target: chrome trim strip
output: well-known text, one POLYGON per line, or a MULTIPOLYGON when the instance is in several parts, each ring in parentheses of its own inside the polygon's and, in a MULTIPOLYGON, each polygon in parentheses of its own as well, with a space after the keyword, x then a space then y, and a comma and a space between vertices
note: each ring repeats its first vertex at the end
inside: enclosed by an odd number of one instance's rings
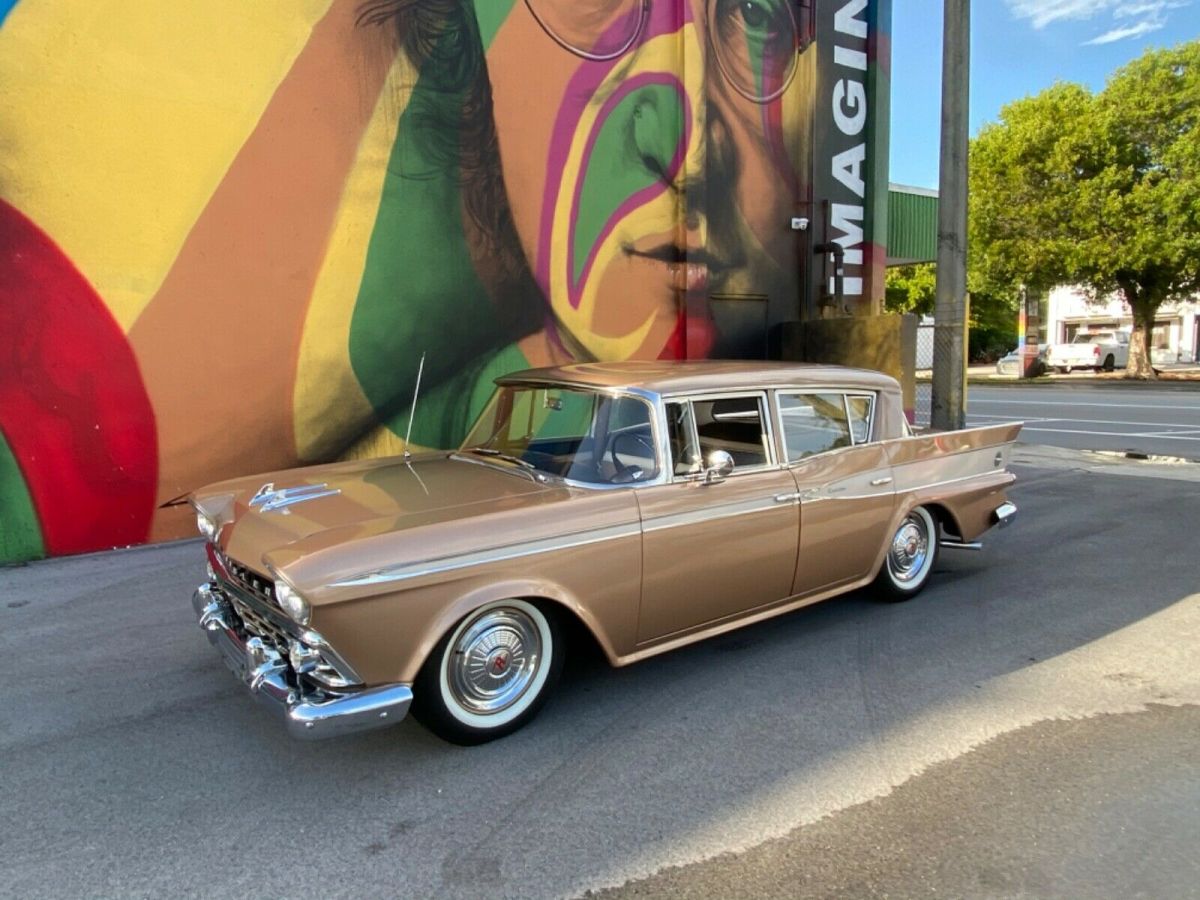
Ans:
POLYGON ((467 567, 511 560, 537 554, 578 547, 601 542, 640 535, 641 531, 637 522, 508 545, 391 567, 341 579, 332 583, 332 587, 372 586, 442 573, 467 567))
POLYGON ((937 482, 929 483, 897 488, 897 493, 906 494, 919 491, 932 489, 975 479, 982 479, 996 474, 995 470, 987 470, 937 482))
POLYGON ((842 501, 867 500, 893 496, 893 491, 880 491, 871 493, 855 494, 846 494, 826 492, 823 496, 818 489, 811 489, 802 493, 802 503, 809 503, 833 500, 842 501))
MULTIPOLYGON (((988 468, 979 471, 949 479, 930 483, 898 484, 896 488, 896 493, 905 494, 944 486, 974 479, 981 479, 1002 474, 1010 474, 1007 469, 988 468)), ((930 462, 933 460, 924 459, 892 465, 892 472, 898 477, 907 469, 930 462)), ((977 453, 991 449, 990 446, 945 454, 941 459, 947 459, 971 453, 977 453)))
MULTIPOLYGON (((737 388, 731 387, 718 389, 724 393, 743 393, 748 391, 837 393, 874 394, 886 389, 885 386, 872 387, 852 386, 845 382, 836 383, 818 383, 796 382, 763 385, 760 381, 737 388)), ((673 391, 662 392, 661 397, 665 400, 688 395, 686 391, 673 391)))
POLYGON ((771 495, 684 512, 668 514, 644 520, 643 531, 648 532, 658 531, 670 528, 735 517, 759 512, 779 510, 775 495, 771 495))
POLYGON ((966 542, 950 539, 943 539, 939 541, 939 546, 944 549, 955 549, 977 551, 982 550, 982 543, 978 541, 966 542))

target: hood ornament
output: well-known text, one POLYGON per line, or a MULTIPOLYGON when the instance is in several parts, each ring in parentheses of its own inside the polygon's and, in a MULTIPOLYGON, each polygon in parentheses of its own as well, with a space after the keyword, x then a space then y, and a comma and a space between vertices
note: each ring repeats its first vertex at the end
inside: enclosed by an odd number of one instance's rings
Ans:
POLYGON ((306 485, 276 490, 273 482, 263 484, 249 502, 250 507, 261 506, 263 513, 281 509, 285 514, 289 506, 323 497, 341 494, 341 488, 329 488, 328 484, 306 485))

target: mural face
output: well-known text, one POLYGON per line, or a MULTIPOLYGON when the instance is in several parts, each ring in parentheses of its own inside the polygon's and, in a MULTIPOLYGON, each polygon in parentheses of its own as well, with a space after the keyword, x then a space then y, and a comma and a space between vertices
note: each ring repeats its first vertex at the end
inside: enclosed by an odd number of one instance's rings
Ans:
POLYGON ((418 359, 426 354, 425 377, 412 435, 418 447, 455 446, 503 371, 579 360, 739 355, 739 345, 718 312, 796 303, 802 271, 788 219, 807 196, 808 138, 814 78, 804 9, 787 0, 283 0, 252 5, 220 0, 180 10, 107 2, 122 27, 89 36, 82 59, 48 50, 103 19, 81 0, 19 0, 0 24, 0 77, 10 88, 0 106, 0 130, 19 137, 0 191, 0 561, 190 534, 189 516, 160 504, 201 485, 240 474, 402 449, 418 359), (69 121, 43 115, 55 105, 81 111, 69 121))

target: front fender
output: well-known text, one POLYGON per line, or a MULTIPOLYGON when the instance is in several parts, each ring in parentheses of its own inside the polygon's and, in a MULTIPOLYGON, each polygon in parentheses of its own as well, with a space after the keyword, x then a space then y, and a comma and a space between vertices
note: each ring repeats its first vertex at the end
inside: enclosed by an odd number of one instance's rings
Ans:
POLYGON ((502 581, 476 585, 449 602, 429 623, 413 648, 413 658, 407 661, 398 680, 411 682, 415 679, 425 661, 441 639, 446 634, 474 610, 493 602, 513 598, 544 602, 560 608, 580 620, 596 640, 611 665, 616 663, 617 657, 609 634, 590 609, 565 586, 545 579, 507 579, 502 581))

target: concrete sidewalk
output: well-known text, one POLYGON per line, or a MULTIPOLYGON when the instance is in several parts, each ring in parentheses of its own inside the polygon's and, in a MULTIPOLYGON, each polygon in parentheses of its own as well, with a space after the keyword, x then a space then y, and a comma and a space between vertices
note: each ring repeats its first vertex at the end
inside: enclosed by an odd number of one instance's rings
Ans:
MULTIPOLYGON (((968 366, 967 373, 968 382, 973 384, 1033 386, 1055 384, 1091 384, 1107 386, 1120 385, 1147 386, 1175 386, 1200 389, 1200 363, 1180 363, 1156 367, 1160 377, 1153 381, 1126 378, 1123 370, 1097 373, 1089 370, 1076 371, 1069 374, 1048 373, 1034 378, 1020 378, 1014 375, 1003 375, 996 372, 995 363, 968 366)), ((916 371, 915 377, 918 384, 929 384, 932 379, 932 370, 925 369, 916 371)))
POLYGON ((968 366, 968 381, 992 384, 1055 384, 1091 382, 1107 386, 1114 383, 1125 384, 1170 384, 1182 382, 1200 387, 1200 363, 1188 362, 1155 366, 1160 378, 1153 382, 1125 378, 1124 370, 1098 373, 1090 370, 1080 370, 1067 374, 1050 372, 1033 379, 1023 379, 1013 375, 997 374, 995 364, 968 366))

